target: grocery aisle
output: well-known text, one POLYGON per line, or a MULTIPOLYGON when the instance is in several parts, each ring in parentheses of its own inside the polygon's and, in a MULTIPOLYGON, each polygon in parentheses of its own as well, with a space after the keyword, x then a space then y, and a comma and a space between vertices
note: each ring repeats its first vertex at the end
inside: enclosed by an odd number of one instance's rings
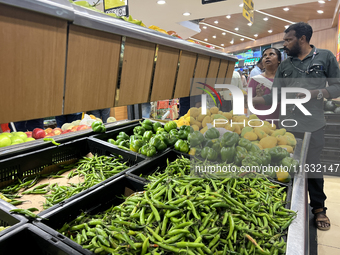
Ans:
POLYGON ((318 255, 339 255, 340 253, 340 213, 339 215, 340 207, 339 193, 340 191, 340 177, 329 176, 325 176, 325 182, 324 187, 326 195, 327 195, 326 206, 328 208, 327 213, 330 219, 331 223, 331 229, 328 231, 322 231, 318 230, 317 233, 318 251, 318 255))

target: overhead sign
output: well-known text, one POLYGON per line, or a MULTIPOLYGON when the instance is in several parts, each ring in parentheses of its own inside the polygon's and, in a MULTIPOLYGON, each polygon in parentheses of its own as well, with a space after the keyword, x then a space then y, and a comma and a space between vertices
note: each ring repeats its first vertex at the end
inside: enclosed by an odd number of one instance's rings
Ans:
POLYGON ((225 0, 202 0, 202 4, 208 4, 221 1, 227 1, 225 0))
POLYGON ((243 15, 249 22, 253 24, 254 18, 254 4, 252 0, 243 0, 243 15))
POLYGON ((113 13, 120 17, 123 16, 129 16, 128 4, 128 0, 103 0, 104 8, 104 12, 107 13, 113 13))

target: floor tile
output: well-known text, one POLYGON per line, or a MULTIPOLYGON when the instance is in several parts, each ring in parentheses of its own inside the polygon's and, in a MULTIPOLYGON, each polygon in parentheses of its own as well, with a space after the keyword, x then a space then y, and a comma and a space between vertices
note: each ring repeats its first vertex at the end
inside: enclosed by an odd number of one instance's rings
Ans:
POLYGON ((318 255, 339 255, 340 253, 340 249, 335 247, 324 245, 318 245, 318 255))

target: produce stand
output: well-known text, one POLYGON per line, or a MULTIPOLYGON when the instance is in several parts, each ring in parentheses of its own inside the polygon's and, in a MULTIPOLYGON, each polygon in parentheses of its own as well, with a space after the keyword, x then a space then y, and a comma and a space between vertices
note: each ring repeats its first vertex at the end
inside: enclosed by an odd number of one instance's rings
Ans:
POLYGON ((4 200, 0 199, 0 227, 8 227, 0 232, 0 240, 5 235, 15 229, 28 222, 28 221, 24 216, 10 213, 10 210, 15 209, 16 207, 3 201, 4 200))

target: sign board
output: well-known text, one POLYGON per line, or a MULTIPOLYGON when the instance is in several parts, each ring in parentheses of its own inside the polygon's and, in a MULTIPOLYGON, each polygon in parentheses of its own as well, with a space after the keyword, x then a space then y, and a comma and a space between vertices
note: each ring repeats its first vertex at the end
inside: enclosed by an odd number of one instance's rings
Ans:
POLYGON ((252 0, 243 0, 243 15, 249 22, 253 24, 254 20, 254 4, 252 0))
POLYGON ((202 4, 206 4, 215 3, 213 2, 227 1, 225 0, 202 0, 202 4))
POLYGON ((120 17, 123 16, 129 16, 128 4, 128 0, 103 0, 104 8, 104 12, 107 13, 113 13, 120 17))

